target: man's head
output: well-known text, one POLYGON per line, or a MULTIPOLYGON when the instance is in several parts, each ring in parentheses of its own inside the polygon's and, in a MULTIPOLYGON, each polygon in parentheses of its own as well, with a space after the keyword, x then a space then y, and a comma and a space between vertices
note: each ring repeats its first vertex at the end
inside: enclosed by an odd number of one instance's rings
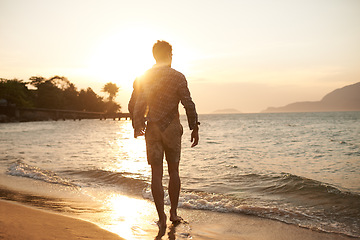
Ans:
POLYGON ((172 65, 171 64, 172 58, 172 47, 168 42, 164 41, 160 41, 158 40, 153 46, 153 55, 157 63, 168 64, 172 65))

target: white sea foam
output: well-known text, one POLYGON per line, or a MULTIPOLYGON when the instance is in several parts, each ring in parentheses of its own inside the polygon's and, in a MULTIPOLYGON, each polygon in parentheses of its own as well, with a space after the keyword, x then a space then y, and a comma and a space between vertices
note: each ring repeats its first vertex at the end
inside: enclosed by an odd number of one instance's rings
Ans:
MULTIPOLYGON (((188 192, 186 191, 181 193, 178 206, 181 208, 193 209, 202 210, 207 210, 219 212, 232 212, 237 213, 241 212, 246 213, 249 209, 249 208, 242 206, 236 199, 232 199, 229 197, 219 194, 200 192, 188 192)), ((153 201, 153 197, 152 196, 150 187, 143 190, 143 197, 153 201)), ((167 191, 165 191, 164 201, 166 205, 170 205, 170 199, 167 191)))
POLYGON ((31 166, 21 161, 17 161, 10 166, 7 171, 7 174, 14 176, 24 177, 31 178, 36 180, 40 180, 46 182, 54 184, 58 184, 68 186, 77 187, 77 186, 66 179, 57 175, 57 174, 51 171, 42 169, 34 166, 31 166))

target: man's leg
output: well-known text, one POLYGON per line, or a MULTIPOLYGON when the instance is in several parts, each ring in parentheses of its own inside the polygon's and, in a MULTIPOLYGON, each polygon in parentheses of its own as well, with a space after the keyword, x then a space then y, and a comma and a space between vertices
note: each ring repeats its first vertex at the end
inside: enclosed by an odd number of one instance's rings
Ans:
POLYGON ((162 183, 163 171, 163 165, 161 164, 153 164, 152 166, 151 164, 152 174, 151 189, 157 211, 158 212, 159 220, 158 224, 161 232, 163 229, 165 232, 166 228, 166 215, 164 211, 164 192, 162 183))
POLYGON ((177 214, 177 210, 179 198, 181 183, 179 173, 179 162, 168 162, 168 170, 170 179, 168 188, 171 205, 170 212, 170 220, 174 222, 182 220, 181 219, 177 214))
POLYGON ((156 124, 147 123, 148 125, 145 134, 146 145, 147 157, 148 162, 151 166, 152 173, 151 186, 152 193, 156 208, 159 216, 159 220, 158 224, 159 228, 159 236, 165 235, 166 227, 166 215, 164 211, 164 191, 162 183, 163 173, 163 162, 164 150, 161 139, 161 133, 156 124))

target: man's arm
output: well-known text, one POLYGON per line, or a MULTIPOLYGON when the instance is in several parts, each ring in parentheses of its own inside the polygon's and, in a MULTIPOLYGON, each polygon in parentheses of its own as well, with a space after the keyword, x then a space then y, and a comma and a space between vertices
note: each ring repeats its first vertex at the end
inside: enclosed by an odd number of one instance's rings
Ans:
POLYGON ((186 79, 184 78, 182 83, 180 85, 178 91, 179 97, 180 95, 180 100, 185 109, 188 121, 188 123, 190 130, 193 130, 197 125, 198 127, 198 117, 195 106, 194 102, 192 100, 189 89, 188 88, 186 79))
POLYGON ((145 120, 146 102, 145 98, 143 94, 140 94, 135 104, 133 117, 134 131, 134 135, 135 139, 137 136, 143 136, 145 133, 145 126, 146 128, 145 120))
POLYGON ((135 105, 137 99, 138 93, 138 81, 136 78, 133 83, 133 91, 130 99, 128 105, 128 111, 129 111, 132 122, 133 129, 135 127, 134 124, 133 116, 135 105))
POLYGON ((188 88, 186 79, 184 77, 184 82, 180 85, 179 90, 178 92, 180 96, 180 100, 185 109, 188 121, 188 123, 190 130, 192 130, 191 136, 191 140, 192 144, 191 147, 196 147, 194 146, 198 145, 199 139, 199 126, 198 117, 195 106, 194 102, 192 100, 189 89, 188 88))
POLYGON ((192 131, 191 136, 191 140, 192 144, 191 147, 196 147, 194 146, 198 145, 199 139, 199 135, 198 133, 199 129, 198 124, 192 131))
POLYGON ((132 125, 134 129, 134 137, 141 136, 145 134, 145 120, 144 116, 146 107, 146 102, 144 98, 144 94, 140 92, 142 91, 141 90, 138 79, 135 79, 133 86, 133 90, 131 98, 128 105, 128 109, 132 119, 132 125))

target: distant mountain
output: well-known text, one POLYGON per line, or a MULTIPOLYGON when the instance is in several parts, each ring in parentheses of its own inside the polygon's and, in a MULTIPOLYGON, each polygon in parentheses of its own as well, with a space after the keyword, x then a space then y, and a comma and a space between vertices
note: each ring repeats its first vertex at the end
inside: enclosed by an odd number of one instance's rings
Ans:
POLYGON ((354 84, 343 87, 335 90, 326 95, 319 101, 295 102, 282 107, 270 107, 261 112, 267 113, 274 112, 316 112, 339 111, 360 111, 360 82, 354 84))
POLYGON ((217 110, 212 113, 216 114, 226 114, 237 113, 241 113, 239 110, 230 108, 231 109, 223 109, 217 110))

